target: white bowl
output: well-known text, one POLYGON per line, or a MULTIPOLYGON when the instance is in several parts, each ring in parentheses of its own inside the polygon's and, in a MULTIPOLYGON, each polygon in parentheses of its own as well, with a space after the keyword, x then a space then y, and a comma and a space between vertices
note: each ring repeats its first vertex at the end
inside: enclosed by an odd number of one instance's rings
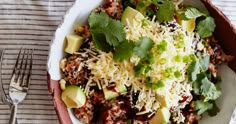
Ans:
MULTIPOLYGON (((64 40, 65 35, 72 33, 75 26, 85 24, 89 15, 93 9, 102 4, 102 0, 77 0, 64 17, 63 21, 56 31, 54 39, 52 40, 51 47, 49 55, 48 63, 49 83, 49 90, 53 95, 54 102, 56 111, 57 111, 59 119, 62 124, 69 124, 73 123, 76 124, 80 124, 79 120, 75 118, 70 109, 67 110, 60 98, 60 90, 58 81, 61 77, 59 66, 59 61, 63 58, 64 54, 63 50, 64 40)), ((229 123, 230 117, 236 104, 236 76, 234 72, 226 65, 222 65, 219 69, 219 73, 222 77, 222 81, 221 85, 223 94, 217 101, 217 103, 220 108, 220 112, 216 116, 212 117, 204 116, 200 123, 201 124, 224 124, 229 123)), ((209 0, 202 0, 206 5, 213 17, 217 17, 216 22, 217 27, 216 30, 216 34, 220 31, 222 26, 221 22, 224 23, 225 29, 229 31, 226 33, 231 33, 230 37, 236 40, 236 35, 234 27, 230 24, 227 18, 214 6, 212 6, 209 0)), ((203 11, 207 11, 203 3, 199 0, 185 0, 185 4, 190 4, 197 7, 203 11)), ((228 46, 226 50, 231 54, 235 55, 235 57, 236 52, 234 48, 233 53, 230 47, 232 43, 229 43, 224 39, 228 36, 218 36, 222 41, 223 46, 228 46)), ((235 69, 234 62, 231 67, 235 69)), ((222 35, 226 32, 222 31, 222 35)), ((236 43, 233 43, 235 47, 236 43)))

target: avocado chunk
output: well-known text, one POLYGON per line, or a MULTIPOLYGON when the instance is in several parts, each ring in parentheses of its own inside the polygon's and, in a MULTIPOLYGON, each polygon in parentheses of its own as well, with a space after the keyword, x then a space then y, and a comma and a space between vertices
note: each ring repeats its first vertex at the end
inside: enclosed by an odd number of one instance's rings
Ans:
POLYGON ((162 107, 164 108, 159 108, 156 113, 151 119, 150 121, 149 119, 149 124, 167 124, 169 121, 171 115, 169 111, 166 107, 162 107))
POLYGON ((193 18, 189 20, 185 20, 181 19, 181 14, 184 12, 180 11, 176 13, 176 20, 179 25, 182 25, 180 26, 184 29, 183 30, 190 32, 193 32, 195 28, 195 24, 196 18, 193 18))
POLYGON ((170 103, 167 101, 169 101, 169 97, 167 96, 157 94, 156 97, 157 101, 160 102, 160 103, 162 107, 166 107, 169 108, 170 107, 170 103))
POLYGON ((125 25, 128 25, 127 21, 131 24, 129 25, 134 25, 135 23, 139 23, 144 19, 146 18, 138 11, 130 7, 126 7, 123 13, 121 18, 121 22, 125 25))
POLYGON ((66 52, 70 54, 72 54, 80 49, 81 46, 84 42, 84 38, 81 36, 74 34, 70 35, 67 35, 65 38, 65 50, 64 48, 65 52, 66 52))
POLYGON ((86 102, 86 98, 85 94, 79 86, 71 85, 67 87, 66 86, 65 91, 64 89, 61 95, 61 98, 67 107, 68 108, 78 108, 83 106, 86 102))
POLYGON ((119 96, 127 93, 126 85, 125 87, 124 85, 120 83, 116 83, 116 86, 114 88, 110 89, 109 89, 105 86, 103 85, 102 87, 104 95, 106 100, 109 100, 115 98, 119 96))

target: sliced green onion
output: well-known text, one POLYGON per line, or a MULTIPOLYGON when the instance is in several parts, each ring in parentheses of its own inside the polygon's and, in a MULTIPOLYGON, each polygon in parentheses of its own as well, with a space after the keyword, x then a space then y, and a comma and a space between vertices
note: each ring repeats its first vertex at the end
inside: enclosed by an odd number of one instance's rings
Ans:
POLYGON ((182 76, 181 72, 179 71, 175 71, 174 74, 176 78, 178 78, 182 76))
POLYGON ((184 34, 182 33, 178 35, 180 39, 184 39, 184 34))
POLYGON ((164 52, 165 51, 166 51, 168 43, 164 40, 163 39, 160 43, 160 44, 157 45, 156 53, 160 54, 164 52))
POLYGON ((182 61, 182 57, 180 55, 176 55, 174 58, 175 61, 177 62, 181 62, 182 61))
POLYGON ((183 62, 185 63, 189 63, 190 62, 190 58, 189 55, 185 55, 183 58, 183 62))
POLYGON ((167 59, 165 58, 161 58, 159 61, 160 64, 162 65, 166 63, 167 61, 167 59))
POLYGON ((155 54, 151 53, 153 54, 148 54, 146 58, 145 56, 145 60, 147 64, 154 64, 155 62, 155 54))
POLYGON ((178 41, 178 43, 176 45, 177 48, 184 48, 185 44, 183 40, 182 40, 178 41))

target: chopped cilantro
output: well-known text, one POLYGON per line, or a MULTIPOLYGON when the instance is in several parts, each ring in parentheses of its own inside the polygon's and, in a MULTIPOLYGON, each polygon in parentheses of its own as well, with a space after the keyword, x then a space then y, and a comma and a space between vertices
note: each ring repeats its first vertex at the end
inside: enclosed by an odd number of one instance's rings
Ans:
POLYGON ((126 40, 117 46, 115 48, 114 60, 118 60, 122 62, 123 61, 131 57, 133 53, 133 49, 135 45, 136 44, 132 41, 128 41, 126 40))
POLYGON ((200 16, 204 16, 205 14, 201 12, 196 8, 192 7, 188 8, 187 9, 183 14, 183 17, 185 17, 180 19, 187 20, 200 17, 200 16))
POLYGON ((203 96, 205 97, 204 101, 215 100, 221 95, 221 92, 219 88, 214 85, 214 84, 207 79, 207 77, 205 77, 205 78, 201 80, 202 84, 200 88, 203 96))
POLYGON ((101 50, 107 52, 111 51, 113 49, 112 46, 110 46, 106 41, 105 43, 106 40, 104 35, 102 34, 95 33, 93 34, 94 33, 91 34, 93 38, 93 41, 96 47, 101 50))
POLYGON ((154 44, 154 43, 150 38, 146 37, 141 37, 136 43, 134 49, 134 53, 141 58, 145 58, 143 57, 147 56, 148 53, 152 48, 154 44))
POLYGON ((197 79, 197 75, 200 71, 199 62, 197 61, 193 61, 189 66, 187 70, 188 77, 190 81, 195 81, 197 79))
POLYGON ((110 48, 110 47, 114 47, 119 45, 119 43, 125 40, 125 33, 123 24, 121 22, 114 19, 111 19, 106 13, 102 12, 100 13, 92 13, 89 17, 88 22, 89 20, 90 32, 93 38, 93 42, 94 42, 96 47, 99 49, 106 51, 112 50, 110 48), (105 48, 108 47, 108 49, 105 48))
POLYGON ((200 85, 202 85, 198 82, 197 81, 193 82, 193 85, 192 85, 194 93, 199 95, 200 93, 200 85))
POLYGON ((159 10, 157 12, 157 16, 156 14, 158 21, 162 22, 166 21, 170 21, 173 20, 174 14, 174 8, 175 6, 173 2, 171 1, 165 1, 163 4, 159 4, 159 10))
POLYGON ((202 58, 198 57, 201 59, 199 59, 199 63, 201 67, 202 70, 204 71, 208 70, 208 68, 210 60, 210 56, 208 55, 207 55, 202 58))
POLYGON ((200 115, 204 113, 204 112, 213 108, 213 104, 208 102, 200 101, 202 100, 197 100, 195 103, 194 110, 197 111, 197 114, 200 115))
POLYGON ((108 25, 109 21, 109 17, 106 13, 102 12, 103 13, 91 13, 91 15, 90 15, 88 20, 90 28, 93 29, 100 27, 104 27, 108 25))
POLYGON ((197 25, 197 28, 196 29, 198 34, 203 38, 205 38, 211 36, 216 26, 213 18, 211 17, 206 17, 205 19, 200 21, 197 25))
POLYGON ((216 104, 214 100, 213 103, 212 101, 213 107, 207 111, 209 116, 215 116, 220 110, 216 104))

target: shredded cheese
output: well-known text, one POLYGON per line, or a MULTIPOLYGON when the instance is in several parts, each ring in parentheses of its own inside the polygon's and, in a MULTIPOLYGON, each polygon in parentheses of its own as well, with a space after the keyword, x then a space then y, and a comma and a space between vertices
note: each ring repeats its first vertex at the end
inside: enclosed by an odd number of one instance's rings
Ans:
MULTIPOLYGON (((161 105, 161 103, 156 100, 156 95, 162 95, 166 97, 168 104, 170 104, 170 108, 179 106, 179 101, 183 99, 182 96, 191 96, 191 85, 186 82, 186 78, 185 74, 186 72, 187 64, 183 62, 178 62, 174 61, 175 56, 179 55, 183 56, 193 54, 194 50, 192 46, 193 34, 190 34, 182 30, 176 22, 171 22, 177 26, 174 28, 166 26, 161 25, 157 22, 153 21, 156 19, 152 19, 151 21, 147 20, 149 25, 145 26, 141 24, 137 24, 134 26, 128 24, 125 30, 127 34, 126 38, 135 42, 141 37, 145 36, 153 40, 156 45, 160 43, 163 40, 168 41, 167 50, 161 54, 155 56, 157 61, 152 65, 152 70, 145 74, 155 80, 163 80, 165 84, 165 87, 156 90, 145 87, 145 76, 136 77, 135 73, 133 68, 140 62, 140 58, 134 55, 129 59, 123 62, 117 62, 113 60, 113 55, 111 52, 107 53, 98 50, 98 55, 94 54, 94 56, 86 61, 85 64, 90 71, 91 69, 91 74, 89 82, 96 82, 100 90, 101 88, 101 84, 107 86, 112 82, 121 83, 128 87, 132 86, 131 87, 132 92, 139 92, 138 99, 135 106, 139 111, 136 115, 140 115, 148 113, 154 114, 161 105), (164 73, 167 68, 173 68, 176 70, 180 71, 182 75, 178 78, 165 78, 164 73), (184 36, 183 40, 184 44, 184 48, 177 48, 176 45, 179 41, 174 38, 180 34, 184 36), (166 60, 165 64, 160 64, 159 61, 161 58, 165 58, 166 60)), ((93 52, 93 51, 86 50, 89 52, 93 52)), ((85 89, 88 90, 87 86, 85 89)))

